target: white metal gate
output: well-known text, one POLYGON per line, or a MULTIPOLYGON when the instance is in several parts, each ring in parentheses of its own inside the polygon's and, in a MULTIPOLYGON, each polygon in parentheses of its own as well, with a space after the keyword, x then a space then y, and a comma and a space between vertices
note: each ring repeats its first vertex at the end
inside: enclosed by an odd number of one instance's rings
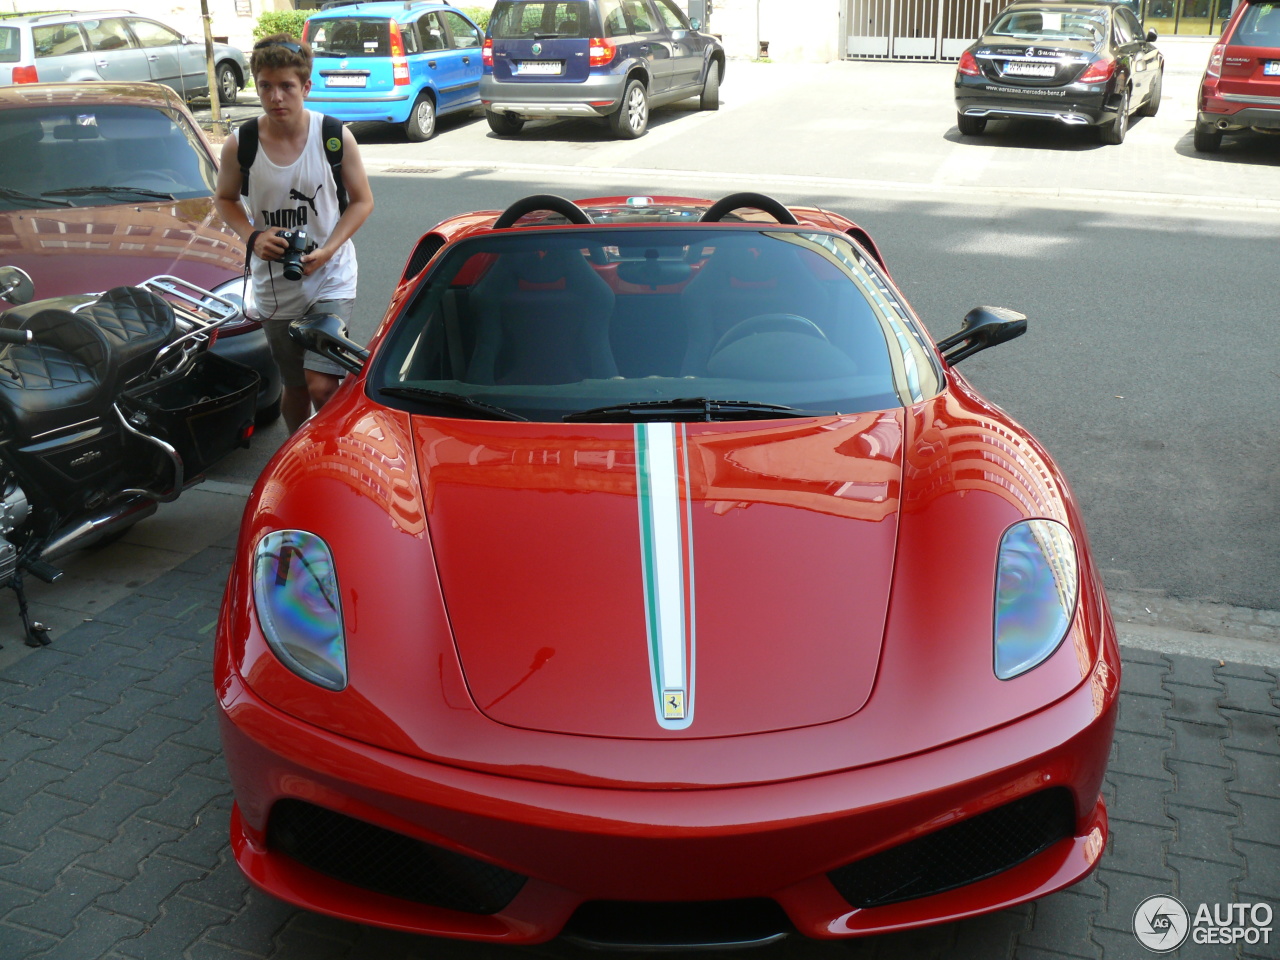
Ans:
POLYGON ((994 16, 1012 0, 845 0, 845 57, 854 59, 937 60, 956 60, 994 16))

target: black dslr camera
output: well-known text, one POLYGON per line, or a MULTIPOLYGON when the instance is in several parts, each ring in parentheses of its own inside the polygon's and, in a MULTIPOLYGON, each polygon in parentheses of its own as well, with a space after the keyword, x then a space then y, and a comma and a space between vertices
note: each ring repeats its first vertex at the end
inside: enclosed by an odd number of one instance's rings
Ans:
POLYGON ((307 241, 306 229, 299 229, 282 231, 277 235, 286 242, 287 246, 285 252, 280 258, 284 277, 291 281, 300 281, 304 274, 301 258, 306 249, 307 241))

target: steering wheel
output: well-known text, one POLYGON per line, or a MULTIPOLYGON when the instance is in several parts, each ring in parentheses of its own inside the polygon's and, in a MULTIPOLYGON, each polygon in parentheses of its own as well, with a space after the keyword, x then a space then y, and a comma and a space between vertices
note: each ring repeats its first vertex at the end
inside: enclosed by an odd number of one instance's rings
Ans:
POLYGON ((731 327, 720 337, 712 351, 713 356, 734 342, 756 334, 772 332, 800 333, 830 342, 823 330, 810 319, 795 314, 779 313, 773 313, 754 316, 741 321, 731 327))
POLYGON ((517 201, 506 208, 493 224, 493 229, 502 229, 511 226, 522 217, 529 213, 537 211, 546 211, 561 214, 571 223, 581 225, 590 224, 594 222, 587 213, 571 201, 555 195, 533 195, 517 201))
POLYGON ((781 224, 798 225, 799 221, 793 213, 778 200, 763 194, 751 192, 742 192, 727 196, 716 202, 699 218, 699 222, 720 222, 726 214, 743 207, 758 209, 771 215, 781 224))

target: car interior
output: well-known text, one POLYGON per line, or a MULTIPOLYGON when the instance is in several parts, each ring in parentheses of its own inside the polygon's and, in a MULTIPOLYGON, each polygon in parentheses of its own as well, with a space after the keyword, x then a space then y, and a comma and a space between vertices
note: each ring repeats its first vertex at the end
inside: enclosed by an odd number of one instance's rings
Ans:
POLYGON ((855 267, 855 248, 825 235, 726 230, 718 232, 630 231, 580 236, 544 233, 472 244, 469 255, 457 250, 440 269, 449 282, 430 284, 396 325, 383 380, 386 385, 447 383, 496 388, 485 395, 511 395, 557 385, 563 400, 581 393, 649 397, 708 395, 756 398, 763 388, 771 398, 818 392, 898 404, 887 341, 892 332, 893 299, 869 274, 855 267))

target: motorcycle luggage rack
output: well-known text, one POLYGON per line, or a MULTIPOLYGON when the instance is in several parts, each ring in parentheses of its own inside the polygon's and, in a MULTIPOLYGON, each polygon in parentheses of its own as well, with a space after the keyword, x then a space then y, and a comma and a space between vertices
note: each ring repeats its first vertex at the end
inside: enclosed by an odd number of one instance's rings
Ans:
POLYGON ((230 301, 179 277, 168 275, 158 275, 136 285, 164 298, 174 311, 180 335, 168 344, 161 348, 151 366, 151 373, 161 370, 171 371, 184 367, 192 360, 202 344, 211 345, 216 336, 217 328, 239 315, 241 310, 230 301), (167 366, 177 354, 177 359, 171 366, 167 366))

